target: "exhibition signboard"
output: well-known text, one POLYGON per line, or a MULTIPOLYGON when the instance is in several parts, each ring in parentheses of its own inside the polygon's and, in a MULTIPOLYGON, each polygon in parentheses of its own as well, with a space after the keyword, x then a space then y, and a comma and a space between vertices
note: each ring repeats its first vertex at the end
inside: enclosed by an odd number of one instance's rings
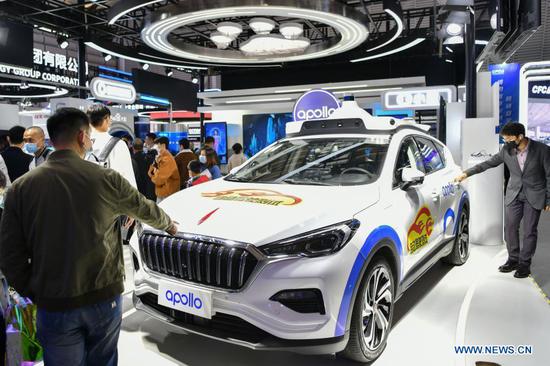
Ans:
POLYGON ((452 85, 448 85, 446 86, 442 86, 415 88, 408 88, 404 89, 387 91, 383 93, 382 98, 384 108, 389 110, 402 109, 414 109, 418 110, 433 109, 439 108, 441 97, 446 103, 456 101, 457 95, 456 87, 452 85))
POLYGON ((328 91, 319 89, 320 90, 311 90, 301 96, 294 105, 293 115, 294 121, 304 121, 316 119, 325 119, 331 116, 334 111, 340 107, 340 103, 337 97, 328 91))
POLYGON ((548 117, 550 114, 550 79, 547 77, 539 77, 528 81, 528 97, 527 112, 528 116, 527 121, 527 133, 529 137, 547 144, 550 145, 550 121, 548 117))

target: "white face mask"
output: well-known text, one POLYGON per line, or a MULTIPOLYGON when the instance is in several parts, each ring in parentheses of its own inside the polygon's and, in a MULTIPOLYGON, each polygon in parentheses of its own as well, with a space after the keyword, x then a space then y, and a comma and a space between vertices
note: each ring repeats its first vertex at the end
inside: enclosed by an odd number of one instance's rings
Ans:
POLYGON ((203 155, 201 155, 199 156, 199 160, 202 164, 206 164, 207 162, 207 157, 203 155))

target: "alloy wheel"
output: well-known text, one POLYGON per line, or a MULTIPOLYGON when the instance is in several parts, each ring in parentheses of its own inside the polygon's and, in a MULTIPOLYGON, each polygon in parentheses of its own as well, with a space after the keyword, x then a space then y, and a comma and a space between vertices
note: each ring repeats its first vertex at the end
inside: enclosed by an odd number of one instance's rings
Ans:
POLYGON ((459 231, 458 239, 459 241, 458 246, 460 258, 463 259, 467 257, 468 253, 469 237, 468 218, 466 214, 463 214, 461 218, 460 233, 459 231))
POLYGON ((385 267, 380 266, 375 268, 371 274, 365 287, 362 315, 363 329, 363 340, 368 350, 372 351, 376 351, 383 343, 390 326, 390 317, 393 304, 393 299, 391 277, 388 271, 385 267))

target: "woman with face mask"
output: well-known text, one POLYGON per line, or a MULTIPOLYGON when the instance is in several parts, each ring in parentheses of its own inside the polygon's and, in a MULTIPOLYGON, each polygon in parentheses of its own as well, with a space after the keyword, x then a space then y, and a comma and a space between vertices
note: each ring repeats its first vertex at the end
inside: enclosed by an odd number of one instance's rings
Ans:
POLYGON ((207 170, 211 177, 211 179, 217 179, 222 177, 221 171, 218 163, 215 151, 211 148, 206 147, 202 149, 199 156, 199 160, 201 164, 203 172, 207 170))

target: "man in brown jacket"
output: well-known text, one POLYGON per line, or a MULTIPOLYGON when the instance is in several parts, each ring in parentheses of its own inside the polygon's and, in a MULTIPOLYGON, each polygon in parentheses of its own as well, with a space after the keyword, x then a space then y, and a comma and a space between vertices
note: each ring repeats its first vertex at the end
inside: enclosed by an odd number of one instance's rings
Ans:
POLYGON ((179 153, 176 155, 175 159, 178 169, 180 176, 180 184, 182 189, 185 188, 190 177, 188 166, 190 162, 198 159, 196 155, 190 150, 190 141, 185 138, 179 141, 179 145, 180 149, 179 153))
POLYGON ((150 166, 148 174, 155 186, 155 191, 157 198, 157 203, 159 203, 167 197, 179 191, 180 189, 180 177, 177 165, 175 160, 168 149, 169 141, 167 137, 160 137, 155 140, 155 148, 158 152, 155 162, 150 166))
POLYGON ((119 173, 83 159, 86 152, 92 148, 89 120, 86 114, 76 108, 62 108, 47 120, 47 128, 56 151, 52 152, 47 161, 18 179, 7 192, 0 230, 0 267, 11 285, 22 295, 31 298, 38 308, 37 319, 38 337, 45 351, 44 358, 46 366, 64 365, 113 366, 117 364, 117 344, 121 323, 124 270, 123 250, 118 218, 123 215, 138 219, 158 229, 176 235, 177 228, 168 215, 153 202, 145 198, 119 173))

